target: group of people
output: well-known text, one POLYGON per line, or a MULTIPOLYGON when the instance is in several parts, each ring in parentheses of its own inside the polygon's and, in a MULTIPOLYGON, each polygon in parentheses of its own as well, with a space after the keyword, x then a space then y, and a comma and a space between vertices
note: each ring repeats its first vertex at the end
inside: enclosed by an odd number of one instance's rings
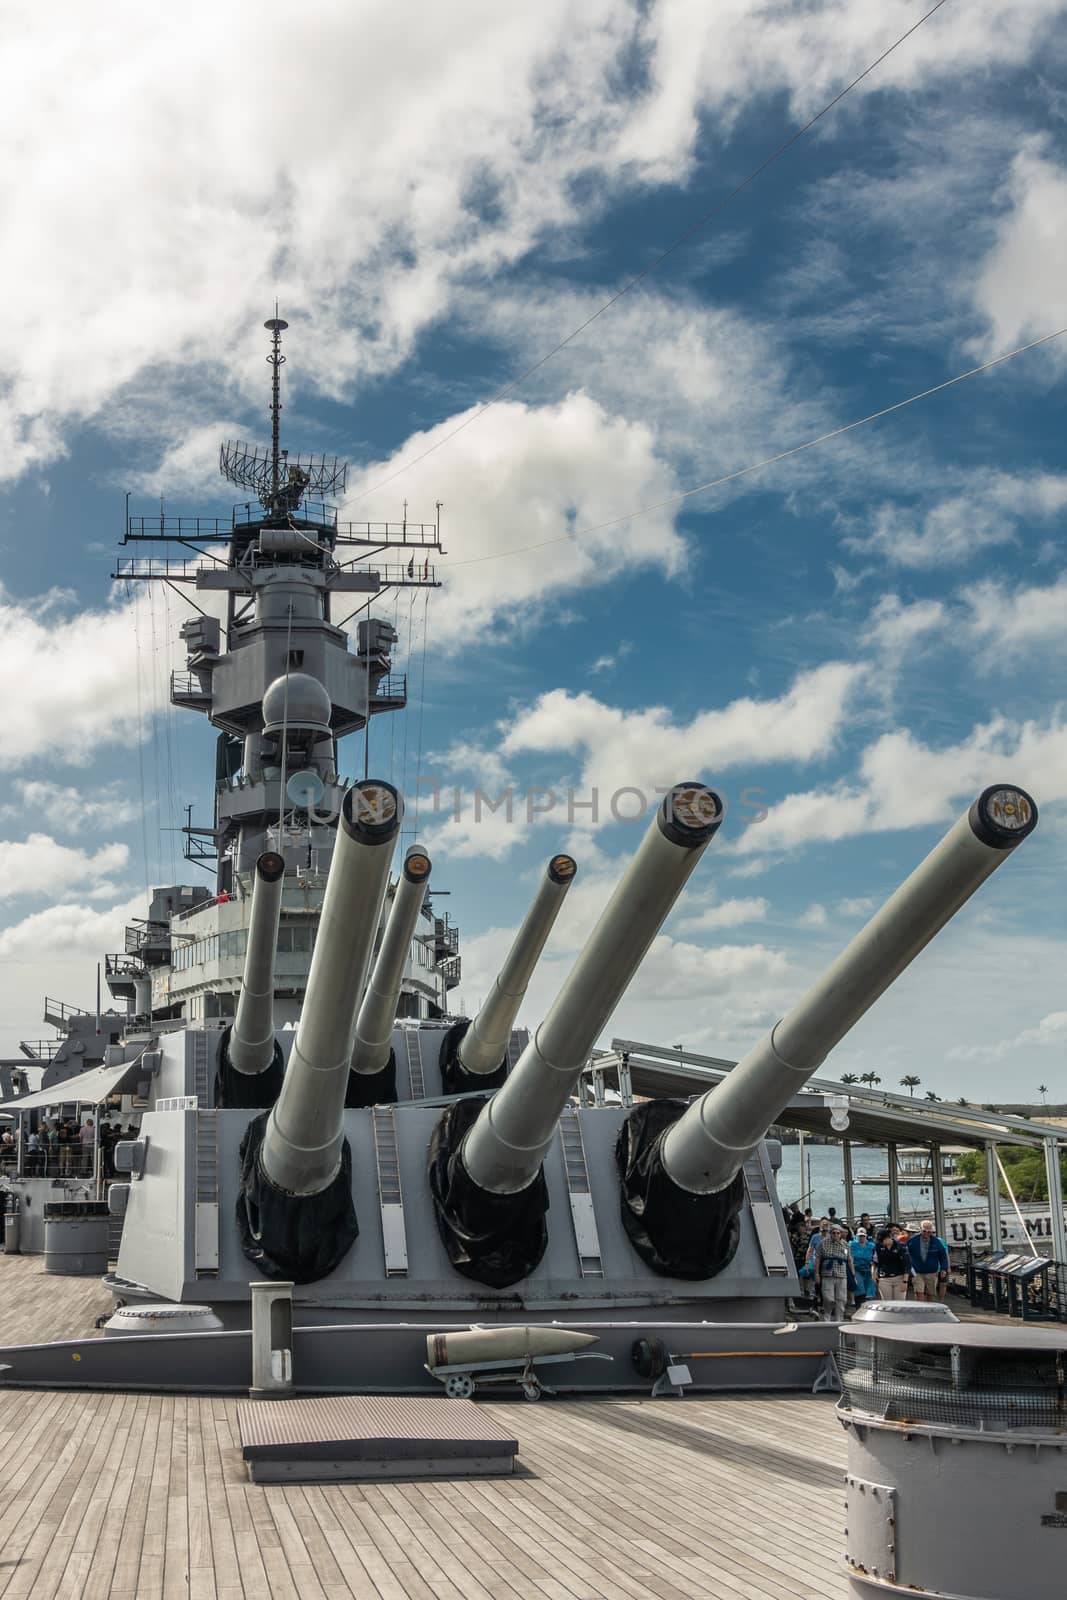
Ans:
POLYGON ((934 1221, 924 1219, 916 1233, 891 1220, 874 1226, 868 1213, 863 1213, 854 1229, 837 1217, 834 1207, 820 1219, 796 1206, 786 1209, 786 1220, 798 1274, 806 1292, 830 1321, 843 1321, 851 1303, 857 1309, 866 1299, 904 1300, 911 1291, 917 1301, 943 1300, 947 1292, 949 1261, 947 1243, 936 1234, 934 1221))
MULTIPOLYGON (((112 1153, 114 1145, 119 1139, 136 1137, 136 1128, 123 1129, 118 1123, 103 1121, 97 1127, 91 1115, 83 1121, 73 1118, 43 1119, 25 1135, 23 1167, 27 1176, 92 1176, 96 1149, 100 1149, 104 1177, 114 1176, 112 1153)), ((0 1137, 0 1165, 13 1168, 18 1158, 18 1140, 10 1127, 0 1137)))

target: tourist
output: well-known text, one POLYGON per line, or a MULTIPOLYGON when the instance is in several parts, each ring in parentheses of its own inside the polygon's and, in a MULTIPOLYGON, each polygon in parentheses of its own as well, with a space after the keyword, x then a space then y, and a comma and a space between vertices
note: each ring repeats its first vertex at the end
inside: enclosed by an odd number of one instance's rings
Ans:
POLYGON ((915 1296, 917 1300, 932 1302, 942 1298, 947 1289, 949 1258, 946 1244, 935 1232, 935 1224, 931 1219, 922 1220, 919 1233, 910 1238, 907 1246, 914 1278, 915 1296))
POLYGON ((874 1255, 874 1267, 879 1297, 885 1301, 906 1300, 911 1269, 910 1258, 906 1244, 898 1238, 892 1227, 888 1227, 878 1233, 874 1255))
POLYGON ((852 1235, 852 1231, 848 1224, 837 1217, 836 1208, 831 1205, 828 1209, 828 1215, 831 1226, 841 1226, 844 1235, 848 1240, 852 1235))
POLYGON ((845 1317, 850 1275, 849 1251, 841 1222, 833 1222, 830 1228, 828 1239, 821 1235, 814 1248, 813 1267, 816 1288, 820 1291, 826 1320, 836 1322, 843 1321, 845 1317))
POLYGON ((96 1136, 93 1119, 89 1117, 78 1131, 78 1137, 80 1149, 80 1171, 86 1175, 92 1175, 96 1136))
POLYGON ((26 1174, 32 1177, 41 1176, 43 1171, 44 1157, 40 1135, 35 1131, 31 1131, 28 1136, 26 1144, 26 1174))
POLYGON ((856 1280, 855 1299, 857 1307, 861 1306, 866 1299, 874 1297, 877 1293, 873 1278, 873 1259, 876 1245, 865 1227, 859 1226, 850 1247, 850 1254, 853 1272, 856 1280))

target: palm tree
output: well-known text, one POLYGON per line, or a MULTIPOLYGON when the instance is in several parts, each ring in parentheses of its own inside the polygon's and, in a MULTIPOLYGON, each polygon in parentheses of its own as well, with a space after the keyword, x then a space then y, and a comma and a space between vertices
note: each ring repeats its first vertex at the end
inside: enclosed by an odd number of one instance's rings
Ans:
POLYGON ((936 1092, 927 1090, 925 1097, 928 1101, 937 1101, 938 1099, 936 1092))
POLYGON ((842 1074, 839 1081, 843 1084, 851 1085, 860 1081, 857 1075, 852 1073, 842 1074))
POLYGON ((920 1086, 921 1080, 918 1076, 911 1074, 906 1074, 900 1081, 901 1085, 909 1088, 909 1093, 913 1098, 915 1089, 920 1086))
POLYGON ((1041 1095, 1043 1104, 1047 1104, 1047 1100, 1048 1086, 1043 1084, 1038 1086, 1038 1091, 1041 1095))
POLYGON ((965 1097, 961 1096, 958 1100, 958 1104, 963 1107, 969 1106, 969 1102, 965 1097))
POLYGON ((879 1075, 872 1070, 860 1075, 860 1081, 873 1087, 882 1081, 879 1075))

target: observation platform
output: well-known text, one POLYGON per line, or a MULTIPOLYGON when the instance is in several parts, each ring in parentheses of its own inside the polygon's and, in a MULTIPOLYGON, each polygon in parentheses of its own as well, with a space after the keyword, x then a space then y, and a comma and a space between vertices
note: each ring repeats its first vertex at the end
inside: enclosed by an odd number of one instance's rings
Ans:
MULTIPOLYGON (((5 1510, 1 1600, 67 1596, 87 1600, 339 1600, 691 1600, 846 1600, 848 1589, 842 1560, 845 1441, 831 1397, 790 1394, 656 1400, 556 1400, 474 1403, 477 1414, 520 1442, 515 1474, 482 1480, 263 1485, 249 1482, 241 1448, 238 1399, 5 1389, 0 1414, 0 1496, 5 1510)), ((94 1321, 112 1305, 99 1281, 44 1275, 40 1258, 0 1257, 0 1343, 95 1336, 94 1321)))

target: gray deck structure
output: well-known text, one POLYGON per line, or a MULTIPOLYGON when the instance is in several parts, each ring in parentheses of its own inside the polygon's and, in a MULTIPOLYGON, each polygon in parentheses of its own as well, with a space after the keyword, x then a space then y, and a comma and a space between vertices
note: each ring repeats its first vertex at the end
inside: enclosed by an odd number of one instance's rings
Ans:
MULTIPOLYGON (((516 1475, 485 1481, 266 1486, 249 1483, 241 1455, 235 1399, 7 1390, 0 1408, 0 1489, 4 1534, 0 1578, 2 1600, 302 1600, 662 1600, 844 1600, 848 1592, 842 1559, 844 1437, 829 1397, 745 1395, 675 1401, 547 1400, 538 1405, 479 1403, 477 1409, 519 1438, 516 1475)), ((92 1334, 93 1318, 109 1309, 110 1297, 96 1281, 45 1277, 39 1258, 0 1257, 0 1339, 9 1342, 92 1334)))

